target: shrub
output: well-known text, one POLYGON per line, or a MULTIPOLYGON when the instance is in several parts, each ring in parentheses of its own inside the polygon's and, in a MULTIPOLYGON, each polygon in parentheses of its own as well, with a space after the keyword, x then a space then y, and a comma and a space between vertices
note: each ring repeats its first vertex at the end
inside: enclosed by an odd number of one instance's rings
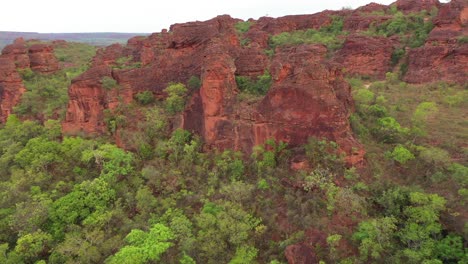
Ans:
POLYGON ((175 114, 179 112, 184 111, 183 110, 185 106, 185 97, 187 92, 187 88, 181 83, 175 83, 171 84, 165 89, 164 90, 168 95, 165 102, 166 111, 167 111, 171 114, 175 114))
POLYGON ((244 76, 236 76, 236 82, 239 89, 248 93, 256 95, 265 95, 268 91, 269 90, 271 85, 272 85, 272 80, 271 76, 268 71, 265 71, 263 75, 258 76, 256 80, 252 80, 250 77, 244 76))
POLYGON ((360 89, 356 91, 353 95, 354 98, 357 103, 362 104, 366 104, 368 105, 374 102, 375 94, 371 91, 367 89, 363 88, 365 89, 360 89))
POLYGON ((143 105, 147 105, 153 102, 154 101, 154 97, 152 92, 150 91, 142 91, 144 92, 140 92, 136 94, 135 94, 134 98, 139 104, 143 105))
POLYGON ((101 79, 101 81, 102 87, 108 90, 113 89, 118 87, 118 84, 116 80, 111 77, 107 76, 106 76, 101 79))
POLYGON ((247 32, 250 28, 252 24, 250 21, 241 21, 235 24, 235 28, 239 33, 243 33, 247 32))
POLYGON ((468 43, 468 36, 460 36, 457 40, 458 43, 460 44, 464 44, 468 43))
POLYGON ((187 87, 192 90, 195 90, 200 88, 202 83, 201 82, 200 78, 198 76, 192 75, 187 82, 187 87))
POLYGON ((372 130, 375 137, 380 140, 384 143, 393 143, 398 141, 410 131, 406 128, 404 128, 392 117, 384 117, 378 119, 376 126, 372 130))
POLYGON ((353 89, 359 89, 364 88, 364 84, 362 80, 359 78, 351 78, 347 80, 349 84, 350 84, 353 89))
POLYGON ((403 146, 398 144, 390 154, 390 158, 400 163, 400 164, 404 164, 411 160, 415 158, 415 156, 407 149, 403 146))
MULTIPOLYGON (((270 47, 274 49, 279 46, 289 45, 310 44, 322 44, 326 46, 329 50, 333 51, 339 49, 342 45, 345 39, 339 36, 345 35, 345 32, 337 31, 328 32, 326 29, 319 31, 312 29, 307 30, 300 30, 289 32, 284 32, 277 35, 272 36, 269 41, 270 47)), ((332 30, 337 30, 335 29, 329 29, 332 30)))
POLYGON ((429 118, 433 117, 438 111, 438 109, 437 105, 433 102, 423 102, 418 105, 413 115, 412 120, 414 127, 414 131, 418 134, 422 136, 426 135, 426 124, 429 118))

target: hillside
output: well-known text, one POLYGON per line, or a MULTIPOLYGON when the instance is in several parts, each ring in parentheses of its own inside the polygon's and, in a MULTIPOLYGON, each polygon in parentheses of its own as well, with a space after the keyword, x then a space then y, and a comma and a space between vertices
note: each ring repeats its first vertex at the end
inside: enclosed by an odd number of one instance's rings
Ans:
POLYGON ((78 42, 85 43, 96 46, 106 46, 110 45, 114 43, 118 43, 125 44, 127 41, 129 39, 136 36, 144 36, 149 34, 143 33, 47 33, 25 32, 20 32, 0 31, 0 49, 2 49, 7 45, 12 43, 15 39, 19 38, 30 39, 34 39, 44 41, 63 40, 71 42, 78 42))
POLYGON ((245 21, 224 15, 209 20, 175 24, 166 31, 130 38, 126 44, 119 43, 99 48, 89 44, 63 40, 41 41, 18 38, 1 50, 0 63, 0 263, 434 263, 466 263, 468 259, 468 190, 468 104, 468 3, 463 0, 443 4, 435 0, 399 0, 389 6, 372 3, 353 10, 327 11, 309 15, 298 15, 245 21))

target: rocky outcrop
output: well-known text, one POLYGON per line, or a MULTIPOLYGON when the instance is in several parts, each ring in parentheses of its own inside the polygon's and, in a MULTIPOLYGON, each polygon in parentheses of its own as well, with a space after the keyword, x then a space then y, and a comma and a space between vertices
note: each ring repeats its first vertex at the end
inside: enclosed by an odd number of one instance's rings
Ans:
MULTIPOLYGON (((264 40, 260 37, 258 41, 252 40, 249 46, 240 46, 240 37, 233 26, 240 21, 224 15, 208 21, 172 25, 170 31, 152 35, 147 38, 137 38, 130 40, 128 46, 113 45, 99 51, 94 59, 92 69, 74 80, 69 90, 70 100, 63 128, 65 133, 103 133, 106 129, 103 119, 103 110, 115 108, 119 102, 130 102, 136 92, 151 90, 156 97, 164 97, 163 89, 171 82, 186 82, 192 76, 200 76, 202 87, 193 93, 185 111, 180 126, 202 136, 207 148, 232 149, 250 152, 254 145, 262 144, 269 138, 285 141, 292 146, 304 144, 310 136, 322 137, 338 142, 349 156, 360 156, 355 162, 362 160, 362 152, 353 153, 352 149, 362 149, 350 131, 348 118, 353 108, 349 88, 344 80, 339 68, 326 62, 327 49, 320 45, 308 45, 279 49, 272 59, 264 53, 264 40), (269 92, 260 102, 250 104, 236 98, 239 91, 234 76, 247 76, 254 79, 265 72, 271 72, 274 82, 269 92), (118 81, 119 89, 104 90, 100 80, 106 76, 118 81), (129 57, 128 66, 139 63, 142 67, 118 67, 122 57, 129 57)), ((277 21, 266 18, 260 19, 246 35, 252 32, 277 32, 283 30, 315 28, 330 22, 330 17, 326 14, 306 16, 294 16, 277 21)))
MULTIPOLYGON (((385 78, 385 73, 394 70, 391 60, 393 51, 402 45, 400 37, 390 38, 363 35, 360 31, 365 31, 373 24, 383 23, 392 18, 388 11, 390 7, 373 3, 356 10, 326 11, 311 15, 288 16, 280 18, 263 17, 257 20, 250 20, 250 29, 244 33, 237 32, 235 26, 240 20, 224 15, 204 22, 194 22, 172 25, 170 29, 144 37, 137 37, 129 40, 126 46, 116 44, 98 51, 89 71, 73 81, 69 91, 70 101, 63 127, 64 133, 104 133, 106 129, 103 119, 103 112, 107 109, 114 109, 121 103, 130 103, 137 92, 150 90, 156 98, 162 99, 167 95, 162 91, 171 82, 186 82, 192 75, 201 78, 201 89, 192 91, 185 110, 172 126, 184 128, 202 136, 207 148, 230 148, 249 152, 254 145, 261 144, 268 138, 285 141, 291 146, 302 145, 310 136, 321 137, 338 142, 352 164, 362 161, 363 152, 352 134, 347 120, 353 108, 349 87, 343 78, 343 73, 381 79, 385 78), (344 29, 350 32, 342 48, 334 53, 321 45, 298 45, 290 47, 279 47, 273 52, 268 44, 269 36, 287 31, 318 29, 333 22, 333 16, 344 16, 344 29), (268 71, 273 76, 273 84, 267 95, 256 101, 242 100, 234 77, 245 76, 254 79, 268 71), (118 89, 106 89, 101 86, 103 77, 113 78, 118 84, 118 89)), ((467 21, 465 5, 462 0, 454 0, 451 4, 440 5, 438 1, 422 1, 400 0, 395 3, 398 9, 406 13, 441 7, 439 15, 434 21, 436 25, 425 46, 418 49, 408 49, 408 66, 407 81, 417 83, 439 79, 460 82, 466 79, 466 45, 458 44, 457 39, 466 27, 460 26, 467 21), (457 33, 444 37, 438 30, 448 32, 448 28, 457 33)))
POLYGON ((399 0, 395 3, 396 5, 398 10, 402 11, 405 13, 415 12, 419 12, 423 10, 430 11, 434 8, 439 8, 441 4, 438 0, 399 0))
POLYGON ((271 71, 275 83, 270 91, 260 103, 258 107, 258 116, 254 125, 254 136, 256 144, 260 144, 270 137, 286 142, 291 146, 298 146, 304 144, 311 135, 335 141, 350 155, 353 146, 360 146, 351 134, 348 121, 349 115, 353 109, 353 105, 350 93, 350 86, 344 81, 341 69, 326 63, 325 58, 327 50, 323 45, 301 45, 301 46, 279 49, 272 62, 271 71))
POLYGON ((44 74, 48 74, 53 73, 59 70, 59 65, 58 61, 53 52, 53 48, 51 45, 43 44, 35 44, 30 47, 28 52, 29 56, 30 63, 30 67, 33 71, 38 72, 44 74))
POLYGON ((468 78, 468 44, 460 42, 461 37, 468 35, 468 2, 461 0, 454 0, 449 3, 443 5, 434 21, 435 27, 430 33, 425 45, 419 48, 410 50, 408 58, 408 70, 404 80, 410 83, 423 83, 437 81, 443 81, 459 83, 465 83, 468 78))
POLYGON ((21 97, 26 90, 18 70, 30 68, 34 71, 43 74, 53 73, 59 70, 59 64, 53 52, 53 48, 51 45, 41 44, 36 44, 29 47, 27 42, 23 38, 18 38, 11 44, 6 46, 2 51, 0 58, 0 123, 4 123, 8 116, 8 115, 12 113, 13 107, 17 105, 20 101, 21 97))
POLYGON ((23 38, 19 38, 15 40, 13 44, 7 45, 2 51, 2 57, 4 58, 8 58, 14 62, 17 67, 22 69, 27 68, 29 68, 30 64, 30 60, 28 54, 28 48, 23 38))
POLYGON ((19 103, 21 96, 25 91, 25 88, 23 84, 20 76, 16 69, 15 61, 8 57, 4 57, 0 56, 0 123, 4 123, 15 106, 19 103))
POLYGON ((380 78, 385 78, 385 73, 391 71, 391 58, 394 47, 394 41, 391 39, 383 37, 374 37, 358 35, 351 35, 346 40, 341 50, 339 50, 334 59, 335 62, 343 66, 348 74, 380 78))

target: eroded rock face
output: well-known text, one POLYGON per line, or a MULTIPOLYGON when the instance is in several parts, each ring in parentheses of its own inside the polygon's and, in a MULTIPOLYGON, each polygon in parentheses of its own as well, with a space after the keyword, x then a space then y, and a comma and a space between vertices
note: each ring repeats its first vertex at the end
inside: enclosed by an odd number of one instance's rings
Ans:
MULTIPOLYGON (((368 29, 372 23, 384 23, 392 16, 372 13, 387 11, 390 7, 373 3, 356 10, 326 11, 311 15, 288 16, 280 18, 263 17, 256 21, 252 20, 250 29, 244 34, 236 32, 235 26, 240 20, 224 15, 204 22, 193 22, 173 25, 170 29, 145 38, 137 37, 128 41, 128 45, 112 45, 98 52, 89 71, 75 80, 70 88, 70 100, 63 130, 67 133, 104 133, 106 129, 103 119, 103 111, 116 108, 120 103, 130 103, 136 93, 149 90, 159 99, 165 98, 164 88, 171 82, 186 82, 192 76, 200 77, 202 85, 201 89, 192 91, 185 110, 174 127, 181 127, 202 136, 208 148, 230 148, 247 152, 255 145, 264 143, 268 138, 285 141, 291 146, 303 145, 309 136, 322 137, 338 142, 342 150, 347 153, 349 163, 353 164, 361 162, 364 152, 351 133, 348 118, 353 108, 349 85, 344 81, 342 69, 347 74, 383 79, 386 72, 393 71, 391 60, 393 51, 401 45, 401 39, 365 36, 358 32, 368 29), (283 47, 267 53, 269 36, 287 31, 317 29, 330 24, 334 15, 344 16, 344 29, 350 32, 342 48, 333 54, 321 45, 297 45, 293 47, 283 47), (272 73, 273 85, 264 98, 255 102, 241 101, 235 76, 247 76, 254 79, 266 72, 272 73), (102 86, 102 78, 108 76, 119 84, 119 89, 106 90, 102 86)), ((436 1, 421 1, 401 0, 396 3, 401 12, 416 12, 441 6, 441 10, 427 43, 423 48, 409 50, 407 81, 417 83, 441 79, 462 82, 466 79, 466 45, 457 44, 457 38, 464 33, 467 17, 464 1, 456 0, 446 5, 441 5, 436 1), (447 43, 435 46, 434 42, 447 43)))
POLYGON ((307 16, 291 16, 278 21, 263 17, 246 35, 250 34, 259 36, 257 40, 251 39, 249 46, 241 46, 239 36, 234 27, 239 20, 224 15, 208 21, 172 25, 170 33, 154 34, 147 38, 133 38, 127 46, 113 45, 99 51, 93 61, 93 68, 75 80, 69 90, 70 100, 63 128, 65 133, 103 133, 106 129, 103 119, 103 110, 115 108, 119 102, 127 103, 133 100, 133 94, 149 89, 157 97, 164 97, 163 89, 171 82, 185 82, 193 75, 201 77, 201 88, 193 93, 185 111, 180 126, 202 136, 207 148, 232 149, 250 152, 254 145, 262 144, 269 138, 285 141, 292 146, 304 144, 310 136, 322 137, 339 142, 347 155, 352 156, 352 147, 361 148, 350 132, 348 118, 353 108, 349 89, 338 67, 327 64, 327 48, 321 45, 306 45, 278 50, 272 59, 264 53, 265 40, 259 32, 278 32, 282 30, 317 28, 331 21, 329 13, 307 16), (239 92, 235 79, 235 75, 255 77, 270 71, 275 82, 269 93, 259 103, 251 104, 238 100, 237 96, 239 92), (102 88, 101 81, 106 75, 118 81, 119 89, 108 91, 102 88), (143 67, 117 69, 117 61, 123 57, 130 57, 129 65, 139 62, 143 67))
POLYGON ((439 8, 441 4, 438 0, 397 0, 396 3, 397 9, 402 11, 406 13, 413 12, 418 12, 423 10, 430 11, 434 8, 439 8))
POLYGON ((13 108, 19 103, 23 94, 26 90, 18 70, 30 68, 35 71, 42 73, 52 73, 58 70, 59 68, 58 62, 54 55, 52 46, 39 44, 33 45, 28 48, 27 42, 23 38, 18 38, 11 44, 6 46, 2 51, 0 58, 0 123, 4 123, 8 117, 12 112, 13 108))
POLYGON ((338 51, 334 60, 345 68, 346 72, 352 75, 362 75, 372 77, 383 78, 385 77, 385 73, 391 71, 391 58, 394 47, 394 41, 391 39, 383 37, 375 37, 356 35, 351 35, 346 40, 342 49, 338 51))
POLYGON ((270 137, 286 142, 291 146, 298 146, 306 143, 309 136, 313 136, 336 141, 349 156, 362 154, 352 152, 352 146, 360 146, 351 134, 348 119, 353 108, 353 104, 350 93, 350 86, 344 81, 342 71, 334 65, 330 65, 324 60, 327 52, 326 47, 319 45, 302 45, 300 46, 280 49, 272 61, 271 72, 275 82, 272 88, 258 106, 258 117, 254 126, 255 143, 260 144, 270 137))
POLYGON ((53 52, 53 48, 51 45, 43 44, 35 44, 30 47, 28 52, 29 54, 30 66, 33 71, 41 73, 53 73, 59 70, 59 65, 58 61, 53 52))
POLYGON ((410 83, 423 83, 437 81, 444 81, 464 84, 468 78, 468 44, 459 42, 460 38, 468 35, 468 2, 461 0, 456 0, 444 5, 440 8, 438 15, 434 21, 435 27, 431 32, 424 46, 416 49, 412 49, 409 53, 408 66, 408 71, 405 76, 404 80, 410 83))
POLYGON ((25 88, 23 84, 20 76, 16 69, 15 61, 8 57, 0 57, 0 122, 4 123, 12 111, 13 107, 19 103, 21 96, 25 91, 25 88))
POLYGON ((19 38, 15 40, 13 44, 7 45, 2 51, 2 57, 7 58, 8 58, 13 61, 17 67, 22 69, 24 68, 28 68, 30 65, 30 60, 28 54, 28 48, 24 39, 20 38, 19 38))

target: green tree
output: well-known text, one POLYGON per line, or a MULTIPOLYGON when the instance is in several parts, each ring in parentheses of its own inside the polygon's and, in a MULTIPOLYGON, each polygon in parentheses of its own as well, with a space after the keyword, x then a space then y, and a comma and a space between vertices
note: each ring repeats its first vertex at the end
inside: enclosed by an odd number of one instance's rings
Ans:
POLYGON ((60 198, 53 203, 50 217, 53 222, 53 231, 55 236, 62 236, 63 229, 67 226, 72 224, 85 223, 90 225, 101 226, 107 221, 110 215, 106 211, 115 199, 115 190, 111 189, 106 181, 100 178, 96 178, 91 181, 85 181, 74 186, 74 190, 68 194, 60 198))
POLYGON ((171 84, 166 88, 164 90, 168 95, 168 96, 165 101, 165 103, 166 111, 171 114, 175 114, 179 112, 184 111, 183 110, 185 106, 185 97, 187 93, 187 88, 181 83, 174 83, 172 84, 171 84))
POLYGON ((376 261, 380 260, 393 251, 395 246, 394 234, 397 229, 397 220, 393 217, 384 217, 377 219, 373 219, 366 221, 360 223, 357 230, 353 235, 353 238, 359 242, 359 250, 360 256, 363 260, 367 260, 370 258, 376 261))
POLYGON ((258 249, 254 247, 248 246, 240 246, 239 249, 238 247, 234 256, 229 262, 229 264, 249 264, 254 263, 258 253, 258 249))
POLYGON ((173 244, 171 241, 174 237, 173 232, 166 226, 162 224, 154 224, 148 232, 137 229, 132 230, 125 238, 127 245, 122 248, 113 256, 107 259, 106 263, 113 264, 143 264, 149 261, 158 261, 161 257, 173 244))
POLYGON ((425 135, 427 134, 426 129, 427 121, 432 117, 438 112, 438 108, 436 104, 433 102, 423 102, 418 105, 413 115, 412 120, 414 127, 416 133, 420 135, 425 135))
POLYGON ((27 262, 32 263, 42 258, 46 258, 49 253, 50 248, 52 241, 52 236, 40 230, 33 233, 29 233, 24 235, 19 238, 15 247, 14 251, 27 262))
POLYGON ((144 92, 140 92, 134 95, 134 99, 141 105, 147 105, 152 103, 153 101, 154 103, 154 97, 152 92, 150 91, 142 91, 144 92))
POLYGON ((415 159, 415 157, 408 149, 401 145, 397 145, 394 149, 390 154, 389 156, 394 160, 400 163, 401 164, 405 164, 409 161, 415 159))

